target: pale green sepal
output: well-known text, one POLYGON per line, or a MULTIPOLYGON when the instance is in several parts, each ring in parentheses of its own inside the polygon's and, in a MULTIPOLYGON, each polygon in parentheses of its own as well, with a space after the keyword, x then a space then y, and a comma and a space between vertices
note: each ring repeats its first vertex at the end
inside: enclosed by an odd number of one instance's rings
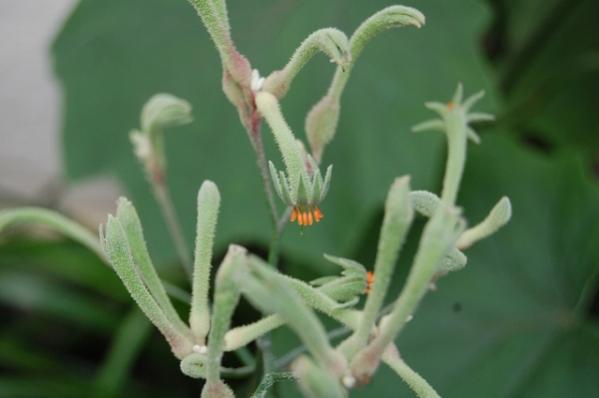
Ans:
POLYGON ((482 90, 467 98, 462 105, 462 107, 464 110, 464 112, 468 113, 473 106, 483 98, 485 94, 484 90, 482 90))
POLYGON ((444 132, 445 130, 445 125, 442 120, 438 119, 430 119, 432 120, 425 121, 418 124, 412 127, 412 131, 414 132, 429 131, 437 131, 444 132))
POLYGON ((467 113, 467 122, 470 123, 493 121, 495 120, 495 116, 491 114, 482 112, 475 112, 471 113, 467 113))

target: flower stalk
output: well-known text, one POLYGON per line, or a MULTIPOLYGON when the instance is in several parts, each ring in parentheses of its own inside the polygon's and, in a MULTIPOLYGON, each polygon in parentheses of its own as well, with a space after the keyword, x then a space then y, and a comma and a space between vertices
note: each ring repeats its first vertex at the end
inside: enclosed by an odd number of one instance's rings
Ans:
POLYGON ((161 93, 153 96, 145 103, 142 109, 140 118, 141 130, 133 130, 130 134, 130 138, 133 145, 135 154, 144 167, 152 188, 155 198, 158 203, 185 273, 191 279, 191 260, 188 247, 174 208, 166 180, 166 159, 164 145, 164 133, 165 129, 187 124, 192 121, 191 110, 191 105, 186 101, 169 94, 161 93))

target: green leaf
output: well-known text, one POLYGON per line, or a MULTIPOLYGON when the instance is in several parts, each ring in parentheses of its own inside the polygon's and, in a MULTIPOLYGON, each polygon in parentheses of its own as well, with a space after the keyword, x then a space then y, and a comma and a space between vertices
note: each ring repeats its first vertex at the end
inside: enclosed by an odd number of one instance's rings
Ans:
POLYGON ((570 146, 593 155, 599 154, 599 135, 595 134, 599 120, 595 111, 599 98, 599 35, 589 33, 595 28, 599 7, 599 3, 593 0, 570 1, 566 0, 534 0, 530 1, 509 1, 502 18, 509 20, 504 39, 507 50, 499 59, 498 68, 502 77, 502 85, 507 93, 507 110, 503 116, 512 133, 531 135, 535 139, 539 139, 551 146, 570 146))
MULTIPOLYGON (((270 239, 270 225, 254 156, 236 113, 221 92, 219 57, 194 10, 185 1, 157 0, 106 0, 101 2, 81 1, 54 43, 55 68, 65 93, 66 103, 63 137, 66 171, 70 179, 80 179, 99 173, 111 173, 122 179, 143 221, 151 253, 157 261, 173 258, 173 252, 157 207, 128 141, 128 132, 136 126, 140 107, 151 94, 163 91, 188 99, 193 107, 195 122, 166 137, 166 150, 169 161, 168 178, 177 212, 181 217, 189 244, 192 240, 195 191, 206 177, 218 183, 223 199, 216 250, 222 250, 227 243, 251 237, 255 243, 265 245, 270 239)), ((410 0, 405 4, 417 7, 427 16, 427 25, 421 29, 401 29, 384 32, 370 43, 356 64, 342 100, 338 134, 326 152, 323 163, 336 165, 330 191, 322 207, 326 219, 302 234, 296 226, 290 226, 282 239, 282 250, 299 264, 306 263, 321 272, 326 263, 320 253, 327 252, 348 255, 361 235, 359 227, 367 222, 372 211, 382 203, 387 188, 396 176, 410 173, 415 189, 431 189, 440 160, 441 137, 410 134, 410 126, 428 116, 421 103, 452 91, 457 81, 463 81, 467 89, 490 89, 487 71, 478 52, 478 35, 489 19, 486 7, 476 2, 441 2, 434 0, 410 0)), ((333 25, 350 34, 366 18, 392 2, 307 1, 297 2, 281 8, 273 2, 236 2, 229 11, 233 36, 240 51, 247 55, 264 76, 284 63, 293 49, 313 30, 333 25)), ((335 70, 323 57, 318 57, 299 74, 282 105, 291 127, 305 143, 302 130, 306 113, 324 93, 335 70)), ((262 127, 269 160, 279 158, 267 126, 262 127)), ((481 108, 492 110, 488 103, 481 108)))
MULTIPOLYGON (((431 383, 443 397, 540 397, 593 396, 599 387, 595 372, 599 365, 599 326, 590 313, 591 300, 596 293, 599 271, 599 192, 595 182, 589 180, 582 163, 575 157, 564 155, 548 158, 532 154, 511 141, 496 135, 487 135, 481 146, 472 149, 459 202, 470 221, 482 218, 494 202, 505 193, 512 199, 514 215, 510 223, 495 235, 467 250, 468 266, 439 280, 437 290, 429 294, 397 342, 403 359, 431 383)), ((359 396, 383 396, 390 387, 392 375, 383 370, 359 396)))
POLYGON ((58 285, 38 275, 15 271, 3 270, 0 274, 0 302, 19 309, 52 316, 89 330, 105 332, 111 330, 112 326, 116 321, 116 317, 112 308, 99 300, 66 287, 58 285))
POLYGON ((0 249, 0 270, 6 269, 23 271, 52 278, 57 278, 63 281, 86 289, 121 302, 129 302, 129 297, 113 270, 108 266, 94 253, 83 247, 78 243, 60 240, 56 241, 40 241, 36 238, 23 237, 19 235, 2 242, 0 249))
POLYGON ((104 362, 96 375, 95 384, 93 391, 94 397, 115 397, 122 393, 128 378, 133 363, 142 350, 143 344, 147 342, 151 329, 151 324, 139 309, 134 308, 124 319, 121 325, 116 331, 112 344, 104 362))

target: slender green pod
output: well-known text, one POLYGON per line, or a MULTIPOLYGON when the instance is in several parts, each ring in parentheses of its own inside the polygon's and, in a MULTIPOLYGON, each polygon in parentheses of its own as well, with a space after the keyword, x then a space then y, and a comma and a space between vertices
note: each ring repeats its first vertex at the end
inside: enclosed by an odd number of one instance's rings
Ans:
POLYGON ((375 280, 366 302, 360 324, 353 336, 352 347, 347 353, 350 358, 360 349, 366 345, 382 305, 390 283, 393 271, 399 252, 411 225, 414 213, 409 196, 410 192, 409 177, 396 178, 389 191, 385 206, 385 213, 379 239, 376 259, 374 269, 375 280))
POLYGON ((212 182, 207 180, 203 182, 198 192, 197 199, 197 214, 196 237, 192 292, 192 298, 189 322, 197 344, 203 345, 210 326, 210 314, 208 298, 210 283, 214 239, 220 205, 220 194, 216 185, 212 182))

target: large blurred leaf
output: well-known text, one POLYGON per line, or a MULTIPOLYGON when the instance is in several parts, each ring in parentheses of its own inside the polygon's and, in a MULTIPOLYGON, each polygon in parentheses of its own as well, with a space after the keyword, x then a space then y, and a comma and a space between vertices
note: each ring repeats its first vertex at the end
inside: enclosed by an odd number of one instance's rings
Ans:
POLYGON ((498 39, 505 41, 506 52, 500 61, 499 67, 502 77, 502 85, 506 92, 509 104, 505 120, 515 127, 511 131, 539 138, 550 145, 573 146, 595 156, 599 153, 599 119, 596 108, 599 98, 599 36, 596 31, 596 23, 599 12, 599 2, 592 0, 564 0, 504 1, 496 0, 497 4, 504 3, 504 12, 496 14, 496 18, 505 20, 496 23, 506 25, 505 37, 498 39))
MULTIPOLYGON (((233 240, 266 244, 270 235, 263 195, 252 152, 236 114, 221 92, 219 62, 213 46, 193 9, 183 0, 80 1, 54 45, 56 70, 65 90, 64 148, 67 173, 73 180, 104 172, 121 177, 140 212, 153 254, 164 260, 173 254, 156 206, 128 143, 128 130, 138 125, 138 113, 145 99, 157 91, 168 91, 192 101, 196 123, 168 134, 169 182, 190 243, 195 219, 195 193, 203 179, 210 178, 220 186, 223 198, 222 214, 217 233, 219 247, 233 240)), ((359 240, 361 227, 381 200, 395 175, 411 173, 415 187, 431 187, 439 166, 439 137, 433 135, 411 136, 408 127, 428 116, 421 102, 450 95, 459 79, 471 90, 489 87, 485 67, 476 49, 477 37, 487 18, 486 9, 478 2, 465 0, 448 2, 407 0, 427 15, 427 25, 422 29, 402 29, 379 36, 360 58, 344 98, 339 133, 323 161, 334 165, 331 193, 323 205, 326 221, 300 235, 298 228, 290 228, 283 240, 283 248, 295 260, 321 265, 321 252, 348 253, 359 240)), ((392 2, 262 0, 230 3, 233 34, 241 49, 264 74, 283 65, 299 42, 315 29, 333 25, 351 33, 363 19, 392 2)), ((322 56, 301 74, 284 104, 285 113, 298 135, 303 137, 303 116, 325 91, 334 70, 322 56)), ((269 158, 279 162, 268 130, 264 130, 269 158)))
POLYGON ((176 361, 164 340, 139 311, 115 273, 97 258, 95 254, 73 242, 59 240, 46 242, 35 241, 17 236, 2 241, 0 253, 0 310, 2 314, 2 327, 0 331, 0 369, 4 372, 0 378, 0 397, 29 397, 112 396, 172 396, 172 383, 175 378, 182 397, 197 383, 181 374, 176 361), (133 307, 133 312, 123 316, 123 309, 133 307), (135 368, 141 365, 143 369, 138 376, 135 368))
MULTIPOLYGON (((502 194, 508 194, 513 202, 514 216, 509 225, 496 235, 471 249, 467 268, 440 280, 437 291, 430 293, 398 342, 400 351, 407 361, 430 381, 444 397, 571 397, 594 396, 599 389, 596 373, 599 368, 599 322, 590 313, 589 307, 596 291, 599 273, 599 192, 595 182, 589 181, 580 163, 571 157, 546 158, 531 154, 506 139, 492 135, 485 138, 481 146, 472 149, 460 202, 472 223, 480 220, 502 194)), ((386 396, 397 389, 388 370, 383 370, 360 396, 386 396)))

